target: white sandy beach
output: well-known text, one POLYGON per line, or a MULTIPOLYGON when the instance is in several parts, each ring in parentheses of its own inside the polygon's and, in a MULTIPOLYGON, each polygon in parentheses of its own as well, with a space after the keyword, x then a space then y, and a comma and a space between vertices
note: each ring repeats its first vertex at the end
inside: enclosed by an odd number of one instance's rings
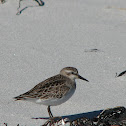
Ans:
POLYGON ((32 117, 48 117, 47 106, 35 104, 31 102, 19 101, 14 101, 13 97, 17 96, 27 91, 40 82, 54 75, 58 74, 61 69, 67 66, 76 67, 81 75, 90 81, 88 83, 82 80, 76 80, 77 88, 75 93, 70 100, 61 105, 57 106, 51 108, 54 116, 60 116, 71 115, 105 109, 111 107, 122 106, 126 107, 126 76, 115 78, 116 74, 126 70, 126 0, 52 0, 45 0, 45 5, 40 7, 36 2, 31 0, 25 1, 26 5, 24 4, 20 7, 33 6, 25 9, 20 15, 16 15, 18 6, 18 0, 7 0, 4 4, 0 4, 0 126, 4 126, 3 122, 8 124, 8 126, 15 126, 19 124, 23 126, 40 126, 47 120, 33 120, 32 117))

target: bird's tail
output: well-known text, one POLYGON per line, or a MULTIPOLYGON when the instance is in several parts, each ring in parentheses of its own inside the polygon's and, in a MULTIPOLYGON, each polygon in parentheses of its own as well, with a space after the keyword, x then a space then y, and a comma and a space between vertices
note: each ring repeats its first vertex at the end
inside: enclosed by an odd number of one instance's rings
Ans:
POLYGON ((14 97, 15 101, 20 100, 25 100, 25 99, 22 95, 18 95, 20 96, 14 97))

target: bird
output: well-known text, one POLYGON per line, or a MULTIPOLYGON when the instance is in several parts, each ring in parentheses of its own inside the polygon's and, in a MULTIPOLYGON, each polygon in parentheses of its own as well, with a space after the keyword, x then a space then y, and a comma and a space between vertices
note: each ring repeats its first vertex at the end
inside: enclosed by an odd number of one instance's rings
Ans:
POLYGON ((51 111, 51 106, 56 106, 61 104, 67 101, 74 93, 76 89, 76 84, 75 79, 81 79, 86 81, 89 82, 88 80, 81 76, 79 74, 77 69, 73 67, 64 67, 60 72, 60 73, 45 80, 41 82, 34 87, 30 90, 25 93, 13 98, 17 101, 18 100, 31 101, 38 104, 46 105, 47 107, 48 113, 50 118, 53 118, 53 115, 51 111))

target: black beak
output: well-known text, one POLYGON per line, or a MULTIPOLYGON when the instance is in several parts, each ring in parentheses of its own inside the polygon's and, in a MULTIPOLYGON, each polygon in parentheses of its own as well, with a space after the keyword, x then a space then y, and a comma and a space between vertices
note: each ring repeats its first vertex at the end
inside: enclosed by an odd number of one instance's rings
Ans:
POLYGON ((88 80, 79 75, 78 74, 78 78, 86 81, 89 82, 88 80))

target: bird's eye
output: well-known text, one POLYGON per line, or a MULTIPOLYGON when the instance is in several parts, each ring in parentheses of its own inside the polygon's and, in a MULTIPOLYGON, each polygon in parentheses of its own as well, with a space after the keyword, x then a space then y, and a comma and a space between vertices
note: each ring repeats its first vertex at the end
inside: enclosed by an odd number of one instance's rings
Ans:
POLYGON ((71 74, 74 74, 74 72, 71 72, 71 74))

